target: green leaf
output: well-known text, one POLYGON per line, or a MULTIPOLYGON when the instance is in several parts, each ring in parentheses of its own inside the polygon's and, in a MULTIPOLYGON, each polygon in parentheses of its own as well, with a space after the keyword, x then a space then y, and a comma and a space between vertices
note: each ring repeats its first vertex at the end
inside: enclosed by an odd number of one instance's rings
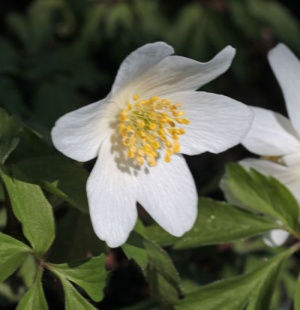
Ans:
POLYGON ((22 224, 24 234, 32 246, 39 254, 43 254, 48 250, 52 243, 55 235, 54 228, 54 219, 51 205, 49 203, 45 197, 40 187, 36 185, 28 183, 26 176, 16 167, 12 168, 13 177, 10 177, 5 171, 0 171, 0 174, 7 190, 11 203, 13 211, 16 217, 22 224))
POLYGON ((199 204, 198 217, 192 229, 176 242, 174 247, 177 249, 182 249, 196 247, 204 245, 237 241, 243 238, 247 238, 274 229, 282 227, 273 221, 272 221, 261 216, 233 206, 224 202, 220 202, 205 198, 199 198, 199 204))
POLYGON ((282 222, 287 227, 283 227, 292 233, 297 230, 299 217, 299 207, 296 200, 287 188, 274 178, 265 176, 252 169, 250 171, 246 171, 243 167, 237 164, 229 164, 226 168, 226 173, 225 177, 222 181, 221 186, 228 200, 233 202, 238 205, 249 209, 258 213, 262 213, 282 222))
POLYGON ((16 74, 18 71, 19 60, 20 60, 19 56, 16 50, 10 42, 10 41, 0 37, 0 70, 1 74, 16 74))
POLYGON ((143 269, 145 269, 147 265, 148 261, 148 255, 144 245, 142 237, 135 232, 132 232, 129 237, 129 238, 126 243, 122 246, 122 248, 126 256, 130 259, 131 259, 135 260, 138 265, 143 269))
POLYGON ((51 155, 53 153, 52 151, 46 143, 44 139, 38 133, 27 127, 24 127, 21 136, 20 142, 15 150, 11 155, 9 158, 9 162, 14 163, 14 164, 20 161, 31 158, 35 157, 51 155))
POLYGON ((18 167, 44 189, 62 199, 63 199, 80 210, 87 213, 88 211, 88 205, 85 186, 88 176, 87 171, 74 162, 62 157, 54 156, 44 156, 27 159, 18 163, 18 167))
POLYGON ((58 263, 78 260, 80 259, 98 255, 106 250, 106 244, 97 237, 92 227, 90 216, 89 214, 85 214, 74 208, 69 208, 60 219, 57 224, 56 235, 55 241, 54 241, 50 255, 49 260, 54 263, 58 263))
POLYGON ((7 235, 0 233, 0 282, 3 281, 15 271, 25 259, 27 255, 31 252, 31 249, 23 243, 7 235))
POLYGON ((148 255, 148 264, 146 274, 148 282, 149 282, 152 294, 162 303, 166 305, 174 304, 183 294, 182 289, 180 283, 180 278, 176 269, 172 261, 166 251, 165 251, 160 247, 156 244, 148 240, 144 240, 144 244, 148 255))
POLYGON ((247 1, 247 8, 250 13, 254 16, 259 19, 263 22, 271 26, 273 31, 276 33, 279 39, 289 45, 290 48, 296 50, 300 53, 300 43, 298 39, 299 38, 300 26, 298 20, 282 5, 277 1, 248 0, 247 1))
POLYGON ((103 290, 105 286, 106 276, 107 278, 107 272, 105 268, 105 256, 104 254, 97 257, 94 257, 66 264, 47 264, 48 268, 62 280, 67 280, 72 282, 76 284, 85 290, 88 295, 95 301, 100 301, 103 297, 103 290))
POLYGON ((297 282, 295 291, 294 300, 294 310, 300 310, 300 273, 297 280, 297 282))
POLYGON ((16 309, 17 310, 47 310, 48 308, 44 293, 42 286, 41 277, 42 279, 42 270, 39 270, 36 277, 35 281, 29 290, 28 290, 20 301, 16 309))
POLYGON ((19 141, 19 136, 22 129, 22 125, 20 121, 16 117, 12 116, 9 116, 4 110, 0 108, 0 164, 3 164, 6 159, 9 155, 16 147, 19 141))
POLYGON ((161 246, 168 246, 173 245, 177 241, 180 239, 177 237, 173 236, 163 229, 163 228, 156 224, 152 224, 154 225, 148 226, 146 228, 146 233, 148 238, 152 241, 156 243, 161 246))
POLYGON ((78 292, 66 279, 62 278, 60 278, 62 284, 64 289, 65 297, 65 309, 68 310, 75 310, 73 309, 80 310, 96 310, 96 308, 89 303, 86 299, 81 296, 78 292))
POLYGON ((223 309, 225 304, 227 309, 234 310, 238 310, 245 309, 249 310, 260 309, 269 309, 271 294, 276 284, 278 276, 285 259, 291 255, 296 250, 292 249, 284 252, 264 262, 255 270, 247 274, 239 276, 226 280, 219 281, 202 287, 196 291, 186 295, 185 298, 177 303, 176 309, 193 310, 203 309, 208 310, 223 309))
POLYGON ((0 105, 4 108, 11 114, 12 114, 20 116, 25 113, 29 111, 28 107, 24 104, 23 99, 23 95, 20 89, 14 80, 8 75, 0 75, 0 105))
POLYGON ((250 38, 252 39, 256 39, 260 36, 261 27, 260 23, 258 23, 256 18, 252 15, 247 6, 247 4, 245 1, 237 0, 230 0, 229 2, 230 8, 229 12, 231 15, 233 22, 244 32, 242 33, 246 35, 250 38))
POLYGON ((35 281, 38 270, 38 267, 37 262, 34 256, 32 255, 28 255, 22 264, 18 271, 18 277, 21 277, 26 287, 29 288, 33 285, 34 281, 35 281))

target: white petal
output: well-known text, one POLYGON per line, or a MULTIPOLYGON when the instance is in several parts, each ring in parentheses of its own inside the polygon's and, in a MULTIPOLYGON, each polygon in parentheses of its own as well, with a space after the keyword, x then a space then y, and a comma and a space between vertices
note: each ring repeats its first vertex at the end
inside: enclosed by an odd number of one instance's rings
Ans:
POLYGON ((270 51, 268 56, 270 64, 275 75, 282 89, 286 104, 288 112, 289 117, 294 127, 300 135, 300 62, 292 52, 283 44, 278 44, 275 48, 270 51))
POLYGON ((190 90, 195 90, 214 79, 226 71, 229 67, 235 54, 235 49, 230 46, 227 46, 210 61, 206 63, 202 63, 191 59, 179 56, 170 56, 165 58, 155 66, 146 72, 146 74, 140 78, 134 87, 135 87, 135 92, 143 94, 144 99, 156 95, 161 96, 169 93, 190 90))
POLYGON ((252 168, 263 174, 267 176, 272 176, 279 180, 283 184, 289 189, 299 203, 300 203, 300 166, 287 167, 270 161, 258 159, 248 158, 238 162, 247 169, 252 168))
POLYGON ((282 157, 281 159, 283 163, 287 166, 291 166, 291 167, 299 165, 300 167, 300 152, 298 152, 294 153, 288 154, 282 157))
POLYGON ((119 69, 114 83, 112 89, 112 93, 114 96, 116 92, 140 79, 142 75, 154 66, 160 61, 167 56, 173 53, 174 51, 172 47, 163 42, 155 42, 157 43, 147 44, 139 48, 126 57, 119 69))
POLYGON ((61 152, 67 156, 78 161, 87 161, 97 156, 100 144, 110 132, 109 123, 114 115, 112 111, 113 106, 111 105, 104 99, 69 113, 59 118, 51 132, 52 140, 55 147, 61 152))
POLYGON ((127 169, 122 169, 121 164, 117 157, 118 153, 112 153, 112 147, 111 143, 107 138, 101 146, 98 158, 87 183, 87 192, 91 218, 94 230, 96 234, 100 239, 105 240, 110 247, 117 247, 125 243, 137 220, 136 198, 137 194, 137 189, 135 177, 127 169))
POLYGON ((287 231, 280 229, 274 229, 264 235, 264 240, 265 244, 271 247, 277 247, 283 245, 288 238, 289 237, 289 233, 287 231))
POLYGON ((280 156, 300 150, 300 143, 297 137, 297 134, 293 128, 291 122, 285 117, 277 113, 261 108, 255 107, 251 107, 254 114, 254 117, 252 125, 242 143, 248 150, 256 154, 271 156, 280 156))
POLYGON ((158 161, 158 165, 149 169, 149 173, 140 173, 138 183, 138 201, 153 218, 156 222, 172 235, 177 236, 181 236, 192 227, 196 219, 197 213, 197 194, 194 182, 191 174, 184 159, 181 155, 173 155, 171 163, 165 163, 161 157, 158 161))
POLYGON ((182 92, 173 94, 167 97, 172 101, 182 103, 182 109, 185 113, 185 117, 190 120, 190 124, 185 126, 186 134, 180 136, 181 153, 193 155, 208 151, 214 153, 219 153, 241 142, 242 138, 244 137, 250 126, 252 118, 252 114, 249 108, 241 103, 227 97, 203 92, 182 92))

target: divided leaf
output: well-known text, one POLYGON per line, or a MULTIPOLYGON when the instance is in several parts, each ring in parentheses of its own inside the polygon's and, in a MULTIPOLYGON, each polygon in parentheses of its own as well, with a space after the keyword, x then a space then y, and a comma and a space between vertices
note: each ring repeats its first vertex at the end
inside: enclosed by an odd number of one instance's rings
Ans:
POLYGON ((143 240, 141 236, 135 232, 132 232, 129 237, 129 238, 126 243, 122 246, 122 248, 127 258, 135 260, 138 265, 143 269, 145 269, 148 263, 148 255, 144 245, 143 240))
POLYGON ((24 234, 34 249, 40 254, 44 254, 50 247, 54 239, 54 219, 51 206, 45 197, 40 187, 36 185, 28 183, 25 175, 17 168, 13 167, 12 169, 13 177, 10 177, 5 171, 0 171, 0 175, 8 192, 14 214, 22 224, 24 234))
POLYGON ((18 268, 32 250, 29 247, 23 243, 7 235, 0 233, 0 282, 4 281, 8 277, 18 268))
POLYGON ((174 247, 177 249, 183 249, 201 246, 203 245, 224 243, 228 242, 237 241, 243 238, 247 238, 268 231, 272 229, 281 228, 280 225, 259 215, 251 213, 245 210, 233 206, 224 202, 215 201, 207 198, 199 198, 199 206, 198 217, 192 229, 176 242, 174 247))
POLYGON ((39 271, 33 284, 30 288, 25 294, 20 301, 16 309, 17 310, 47 310, 48 308, 47 301, 46 301, 43 289, 41 280, 42 276, 42 270, 39 270, 39 271))
POLYGON ((284 252, 264 262, 255 270, 247 274, 239 276, 226 280, 219 281, 202 287, 196 291, 186 295, 185 298, 177 303, 176 309, 193 310, 203 309, 208 310, 223 309, 225 304, 227 309, 234 310, 238 310, 245 309, 249 310, 260 309, 268 309, 268 305, 270 305, 271 294, 274 290, 280 270, 286 258, 291 255, 294 250, 295 249, 284 252))
POLYGON ((19 142, 19 136, 21 132, 22 128, 22 124, 19 120, 19 119, 13 116, 9 116, 4 110, 0 108, 0 164, 3 164, 11 152, 15 149, 19 142))
POLYGON ((88 295, 95 301, 100 301, 103 297, 103 290, 105 286, 106 282, 107 272, 105 268, 105 258, 104 254, 100 255, 100 256, 73 262, 65 264, 48 264, 49 270, 53 272, 61 281, 70 281, 76 284, 85 290, 88 295))
POLYGON ((61 282, 62 283, 65 295, 65 309, 68 310, 75 310, 73 309, 80 310, 96 310, 96 308, 92 305, 81 295, 78 292, 70 283, 69 281, 64 278, 60 278, 61 282))
POLYGON ((274 178, 265 176, 252 169, 250 171, 246 171, 243 167, 237 164, 229 164, 226 168, 226 175, 222 181, 221 186, 226 196, 227 200, 242 207, 246 208, 258 213, 262 213, 282 222, 286 226, 285 228, 292 232, 297 230, 299 218, 299 207, 297 202, 293 196, 287 188, 274 178))
POLYGON ((172 261, 166 251, 165 251, 156 244, 148 240, 144 240, 144 244, 148 255, 148 264, 146 272, 146 276, 150 286, 153 295, 159 299, 163 303, 167 305, 175 303, 183 293, 180 284, 180 278, 174 265, 172 261))

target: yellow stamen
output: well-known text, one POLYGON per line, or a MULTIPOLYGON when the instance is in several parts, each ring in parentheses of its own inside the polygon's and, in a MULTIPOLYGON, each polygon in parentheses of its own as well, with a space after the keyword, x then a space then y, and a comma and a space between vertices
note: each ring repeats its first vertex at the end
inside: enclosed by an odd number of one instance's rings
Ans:
POLYGON ((184 111, 178 109, 182 105, 179 103, 173 103, 166 98, 160 99, 157 95, 147 99, 140 100, 140 94, 134 94, 132 102, 127 103, 126 108, 121 110, 119 116, 120 123, 119 128, 120 135, 122 136, 122 142, 124 146, 128 147, 127 154, 128 157, 134 159, 137 164, 141 166, 147 164, 150 166, 156 166, 158 157, 160 150, 164 153, 164 158, 165 162, 170 162, 172 154, 180 152, 180 136, 185 134, 185 129, 179 126, 181 124, 188 125, 190 121, 186 118, 182 118, 184 111))

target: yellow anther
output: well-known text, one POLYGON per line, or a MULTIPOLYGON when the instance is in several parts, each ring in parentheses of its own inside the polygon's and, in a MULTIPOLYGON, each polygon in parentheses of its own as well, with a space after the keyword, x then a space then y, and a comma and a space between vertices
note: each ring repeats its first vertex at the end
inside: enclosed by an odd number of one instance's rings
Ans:
POLYGON ((171 142, 168 140, 166 140, 165 143, 168 148, 171 148, 172 146, 171 142))
POLYGON ((136 156, 136 158, 135 159, 138 164, 138 165, 142 166, 144 164, 144 160, 142 156, 136 156))
POLYGON ((159 97, 158 96, 154 96, 150 98, 150 101, 155 102, 159 100, 159 97))
POLYGON ((134 158, 135 154, 135 153, 129 150, 128 151, 128 157, 130 158, 134 158))
POLYGON ((172 127, 175 127, 175 124, 172 120, 168 120, 168 124, 172 127))
POLYGON ((123 138, 123 143, 125 146, 129 146, 130 144, 130 139, 128 138, 123 138))
POLYGON ((167 163, 171 162, 171 156, 167 154, 166 154, 164 158, 165 162, 167 162, 167 163))
POLYGON ((153 130, 157 127, 155 123, 149 123, 148 127, 149 127, 150 130, 153 130))
POLYGON ((178 124, 189 124, 188 118, 182 118, 185 112, 177 108, 182 105, 178 103, 173 104, 170 100, 165 98, 161 99, 157 96, 141 100, 139 94, 135 94, 132 102, 127 103, 126 108, 121 110, 119 116, 120 124, 118 129, 122 138, 123 145, 127 147, 127 157, 134 159, 137 164, 141 166, 145 164, 156 167, 159 150, 164 151, 164 160, 170 163, 172 154, 180 152, 179 137, 185 133, 185 129, 178 126, 178 124))
POLYGON ((180 143, 176 141, 175 140, 173 147, 173 151, 176 153, 178 153, 180 150, 180 143))
POLYGON ((137 122, 137 126, 142 129, 143 129, 145 125, 145 121, 141 119, 138 119, 137 122))

